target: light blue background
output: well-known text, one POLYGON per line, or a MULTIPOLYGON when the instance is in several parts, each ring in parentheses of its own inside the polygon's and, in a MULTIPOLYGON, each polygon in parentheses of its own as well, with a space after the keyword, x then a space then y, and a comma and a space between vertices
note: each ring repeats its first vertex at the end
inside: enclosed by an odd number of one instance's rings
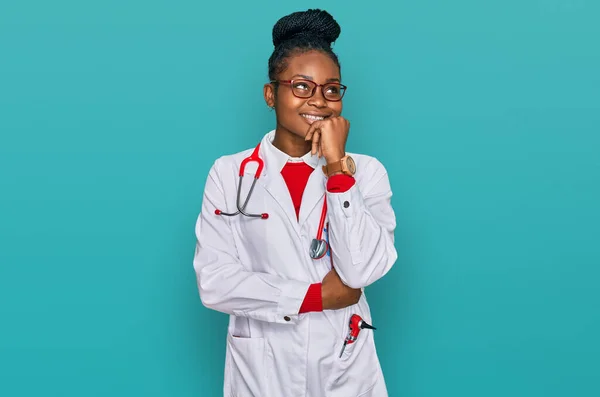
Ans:
POLYGON ((336 47, 348 89, 344 114, 353 123, 347 149, 375 155, 388 167, 394 194, 399 258, 391 274, 368 289, 379 350, 391 397, 600 396, 600 293, 598 289, 600 274, 600 2, 589 0, 318 2, 251 1, 205 3, 197 1, 4 1, 0 9, 0 396, 28 396, 219 396, 222 385, 226 316, 203 308, 198 297, 193 270, 194 227, 207 171, 217 156, 251 147, 275 124, 262 98, 274 21, 290 12, 317 6, 331 11, 343 28, 336 47))

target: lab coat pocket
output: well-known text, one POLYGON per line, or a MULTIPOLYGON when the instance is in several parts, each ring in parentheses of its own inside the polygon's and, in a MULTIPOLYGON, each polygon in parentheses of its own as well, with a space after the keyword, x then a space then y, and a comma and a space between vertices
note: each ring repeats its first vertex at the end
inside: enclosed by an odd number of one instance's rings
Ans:
POLYGON ((265 352, 265 340, 262 338, 253 338, 235 337, 229 334, 227 340, 229 353, 227 369, 231 392, 232 397, 261 397, 265 395, 265 384, 266 380, 265 361, 266 357, 265 352))
POLYGON ((369 396, 369 391, 373 389, 378 378, 378 373, 379 363, 375 348, 373 336, 373 330, 367 329, 362 329, 358 337, 354 343, 348 344, 343 351, 340 358, 340 353, 343 346, 343 339, 338 345, 337 354, 333 369, 329 379, 327 383, 326 390, 334 395, 342 395, 350 397, 361 396, 369 396))

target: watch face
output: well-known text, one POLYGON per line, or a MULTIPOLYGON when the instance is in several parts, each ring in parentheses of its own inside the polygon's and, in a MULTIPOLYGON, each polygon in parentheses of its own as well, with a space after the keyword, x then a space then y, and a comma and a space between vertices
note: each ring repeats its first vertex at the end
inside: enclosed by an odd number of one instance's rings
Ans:
POLYGON ((348 170, 351 174, 355 174, 356 170, 356 166, 354 161, 351 157, 347 157, 346 162, 346 163, 348 170))

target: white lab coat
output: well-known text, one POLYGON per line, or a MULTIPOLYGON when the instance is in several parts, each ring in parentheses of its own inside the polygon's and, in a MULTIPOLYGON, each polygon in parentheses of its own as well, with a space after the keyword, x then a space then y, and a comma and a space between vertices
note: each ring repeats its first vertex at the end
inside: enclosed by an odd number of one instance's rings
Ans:
MULTIPOLYGON (((333 263, 342 281, 353 288, 363 288, 383 277, 397 260, 397 254, 394 245, 395 215, 390 203, 392 194, 387 173, 383 165, 374 157, 350 153, 357 165, 356 184, 344 193, 326 193, 326 178, 321 169, 324 159, 308 154, 303 159, 317 169, 311 174, 304 192, 298 221, 285 180, 280 173, 289 157, 271 144, 275 131, 270 131, 261 140, 260 155, 265 165, 247 206, 246 213, 269 213, 269 219, 217 216, 214 211, 236 212, 236 199, 240 164, 254 149, 218 158, 208 173, 201 210, 196 225, 197 247, 193 258, 201 302, 207 307, 230 315, 226 344, 226 361, 224 377, 224 397, 384 397, 388 396, 374 341, 374 330, 362 329, 356 342, 346 347, 343 356, 339 358, 351 315, 355 313, 377 328, 377 319, 373 319, 364 293, 357 304, 343 309, 297 314, 310 284, 320 282, 331 268, 330 256, 314 261, 309 255, 310 242, 317 234, 324 195, 327 200, 330 244, 332 248, 333 263)), ((243 204, 256 170, 256 163, 249 163, 246 169, 241 198, 243 204)))

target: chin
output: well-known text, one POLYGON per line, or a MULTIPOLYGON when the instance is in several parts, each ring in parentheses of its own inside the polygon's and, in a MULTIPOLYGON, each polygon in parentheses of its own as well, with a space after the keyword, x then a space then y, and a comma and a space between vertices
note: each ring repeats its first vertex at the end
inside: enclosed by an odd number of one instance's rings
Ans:
POLYGON ((305 137, 307 133, 310 126, 308 125, 304 122, 300 123, 295 123, 292 125, 282 125, 280 126, 284 129, 283 130, 287 131, 292 135, 303 138, 305 137))

